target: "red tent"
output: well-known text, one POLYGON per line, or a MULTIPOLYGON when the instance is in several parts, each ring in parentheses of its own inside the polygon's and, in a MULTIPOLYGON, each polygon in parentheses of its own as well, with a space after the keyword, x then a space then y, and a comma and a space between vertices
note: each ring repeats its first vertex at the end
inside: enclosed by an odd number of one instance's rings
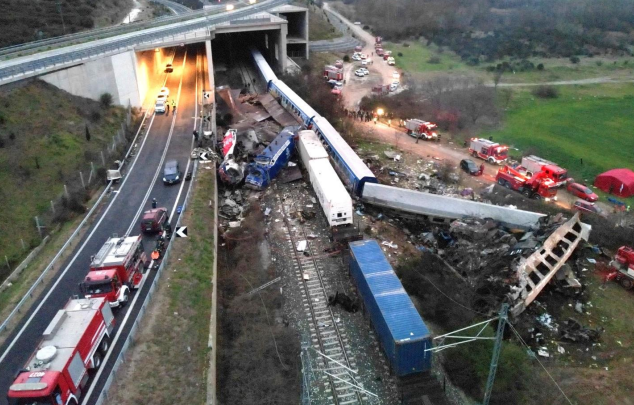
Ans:
POLYGON ((594 184, 595 186, 604 191, 621 197, 628 197, 634 195, 634 172, 629 169, 613 169, 596 176, 594 184))

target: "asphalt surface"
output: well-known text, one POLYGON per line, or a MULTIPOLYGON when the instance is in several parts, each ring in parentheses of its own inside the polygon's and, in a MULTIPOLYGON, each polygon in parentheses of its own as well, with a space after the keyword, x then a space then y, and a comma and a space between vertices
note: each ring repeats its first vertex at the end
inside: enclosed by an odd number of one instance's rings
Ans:
MULTIPOLYGON (((203 76, 197 73, 197 60, 204 58, 204 48, 187 47, 177 49, 174 61, 174 72, 167 75, 166 85, 170 90, 170 99, 177 99, 177 114, 159 114, 147 117, 146 122, 149 129, 145 138, 138 140, 139 148, 136 156, 131 162, 121 184, 111 194, 83 239, 75 243, 75 251, 63 265, 61 273, 35 300, 38 304, 27 313, 0 348, 0 392, 6 393, 17 371, 22 368, 41 340, 41 335, 58 310, 75 294, 80 294, 78 286, 88 271, 91 256, 97 252, 107 238, 115 234, 139 235, 139 215, 151 207, 152 198, 156 198, 159 206, 165 206, 171 214, 171 225, 175 226, 177 216, 176 207, 182 203, 187 191, 188 182, 167 186, 162 183, 163 161, 177 158, 184 176, 186 170, 192 145, 192 132, 195 126, 197 105, 196 96, 203 89, 199 81, 203 76)), ((141 288, 131 295, 129 304, 121 309, 115 309, 116 326, 111 340, 121 330, 117 342, 113 341, 111 349, 94 386, 92 393, 88 391, 95 379, 95 373, 91 372, 91 380, 86 388, 82 403, 93 404, 104 384, 133 323, 156 272, 148 269, 141 288), (130 315, 123 324, 126 314, 131 311, 130 315)), ((152 235, 143 237, 145 250, 148 258, 154 247, 156 236, 152 235)), ((8 404, 3 393, 0 397, 0 405, 8 404)))

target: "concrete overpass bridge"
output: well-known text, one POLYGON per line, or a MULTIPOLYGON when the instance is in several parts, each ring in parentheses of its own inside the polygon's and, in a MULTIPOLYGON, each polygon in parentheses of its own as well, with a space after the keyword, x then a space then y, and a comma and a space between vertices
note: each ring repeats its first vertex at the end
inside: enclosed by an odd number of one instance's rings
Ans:
POLYGON ((307 14, 300 9, 285 5, 289 0, 267 0, 260 3, 243 7, 232 11, 203 10, 157 19, 147 22, 106 28, 17 46, 0 50, 0 85, 37 77, 75 95, 95 99, 105 92, 112 94, 114 104, 141 106, 149 90, 149 86, 163 71, 171 53, 164 49, 196 43, 207 43, 207 59, 211 58, 211 42, 219 35, 259 32, 257 45, 274 65, 281 70, 286 69, 287 57, 287 36, 291 38, 292 46, 304 46, 307 57, 308 23, 307 14))

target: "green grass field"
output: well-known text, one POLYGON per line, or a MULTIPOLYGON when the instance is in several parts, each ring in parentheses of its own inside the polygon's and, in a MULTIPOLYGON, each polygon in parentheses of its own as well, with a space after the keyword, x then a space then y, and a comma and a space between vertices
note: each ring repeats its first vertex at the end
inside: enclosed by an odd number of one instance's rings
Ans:
MULTIPOLYGON (((86 181, 90 170, 90 161, 94 162, 96 168, 101 166, 100 150, 104 150, 121 125, 125 116, 123 108, 103 109, 97 102, 73 96, 39 80, 24 86, 0 92, 0 185, 0 206, 0 221, 3 231, 0 235, 0 258, 6 256, 14 263, 20 260, 27 252, 22 248, 21 239, 23 239, 28 250, 41 242, 33 218, 50 211, 50 201, 61 195, 65 183, 70 187, 80 184, 79 170, 83 171, 86 181), (86 123, 92 136, 90 141, 86 141, 85 130, 86 123)), ((44 224, 50 229, 53 224, 44 224)))
POLYGON ((570 174, 578 180, 591 184, 597 174, 613 168, 634 168, 634 83, 622 84, 575 86, 559 86, 560 96, 555 99, 544 100, 534 97, 528 89, 517 90, 507 112, 506 121, 501 130, 481 134, 486 137, 492 136, 494 140, 506 143, 525 153, 530 151, 555 162, 568 169, 570 174))
POLYGON ((426 46, 420 42, 412 41, 407 41, 408 47, 403 46, 403 42, 398 44, 386 42, 384 44, 384 49, 392 51, 392 54, 395 58, 397 66, 411 73, 418 73, 448 71, 465 69, 466 65, 460 61, 459 57, 449 51, 439 53, 437 46, 426 46), (431 57, 437 57, 439 63, 429 63, 431 57), (404 56, 397 56, 400 52, 404 56))

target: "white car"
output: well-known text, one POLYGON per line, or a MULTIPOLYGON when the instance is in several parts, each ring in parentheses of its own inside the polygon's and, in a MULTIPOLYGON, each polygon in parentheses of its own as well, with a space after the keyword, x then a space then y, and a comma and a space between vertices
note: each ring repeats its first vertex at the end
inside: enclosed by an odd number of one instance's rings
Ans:
POLYGON ((394 82, 390 84, 390 89, 389 87, 390 92, 393 92, 397 90, 399 85, 399 83, 398 82, 394 82))
POLYGON ((329 81, 328 79, 328 84, 332 87, 343 87, 343 82, 335 80, 336 79, 330 79, 329 81))
POLYGON ((400 75, 398 71, 394 71, 392 75, 392 78, 398 81, 400 79, 400 75))
POLYGON ((389 57, 387 60, 387 64, 391 66, 395 65, 395 59, 393 57, 389 57))
POLYGON ((363 59, 361 62, 362 65, 364 66, 368 65, 368 61, 367 59, 363 59))
POLYGON ((155 112, 158 113, 165 113, 166 111, 166 100, 157 100, 155 104, 155 112))
POLYGON ((170 92, 168 88, 166 87, 162 87, 159 92, 159 96, 162 95, 166 95, 164 96, 169 97, 170 92))
POLYGON ((362 53, 359 55, 361 59, 367 59, 367 55, 366 55, 362 53))
POLYGON ((351 58, 352 60, 359 61, 361 60, 360 56, 356 55, 353 55, 351 58))
POLYGON ((163 94, 159 94, 157 97, 156 101, 159 102, 159 101, 166 102, 167 102, 167 95, 163 94))
POLYGON ((357 21, 353 23, 355 24, 353 25, 361 25, 361 22, 357 21))
POLYGON ((363 71, 365 75, 369 75, 370 74, 368 69, 366 68, 361 68, 357 70, 363 71))
POLYGON ((364 77, 366 74, 363 70, 359 69, 358 68, 355 72, 355 76, 362 77, 364 77))

